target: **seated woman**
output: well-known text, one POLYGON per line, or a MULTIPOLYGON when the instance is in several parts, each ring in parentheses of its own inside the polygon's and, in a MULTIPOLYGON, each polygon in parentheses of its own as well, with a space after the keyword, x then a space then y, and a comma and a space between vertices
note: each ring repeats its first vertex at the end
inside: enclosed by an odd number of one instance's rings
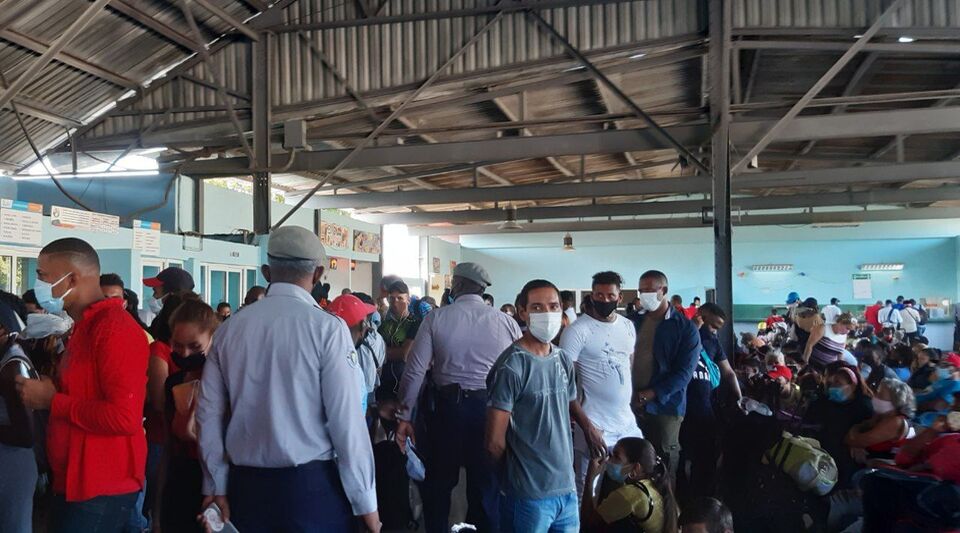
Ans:
POLYGON ((942 358, 935 373, 931 374, 932 384, 929 388, 916 396, 916 401, 919 411, 942 411, 951 408, 955 401, 955 394, 960 393, 960 356, 952 353, 942 358))
POLYGON ((887 350, 883 346, 877 345, 872 345, 864 348, 861 354, 860 360, 862 365, 861 370, 871 390, 877 390, 884 379, 899 379, 898 375, 891 367, 886 364, 887 358, 887 350))
POLYGON ((160 525, 162 530, 179 532, 202 531, 203 527, 196 521, 203 497, 201 493, 202 473, 198 458, 197 441, 197 430, 194 414, 198 397, 200 380, 207 353, 212 343, 213 335, 220 322, 212 307, 195 298, 185 298, 170 317, 170 357, 178 370, 166 378, 165 387, 166 407, 164 411, 167 423, 168 440, 165 447, 167 458, 164 484, 161 493, 160 525))
POLYGON ((804 425, 812 429, 811 434, 834 459, 838 469, 838 481, 834 491, 850 489, 852 475, 861 467, 852 459, 850 447, 846 444, 845 439, 851 428, 860 423, 871 418, 873 411, 871 400, 872 395, 855 368, 842 363, 835 363, 828 366, 826 379, 827 395, 813 401, 804 418, 804 425))
POLYGON ((678 511, 671 489, 666 467, 657 455, 652 444, 643 438, 628 437, 617 442, 610 457, 604 460, 593 459, 588 468, 581 506, 582 530, 604 532, 676 532, 678 511), (593 496, 595 483, 601 473, 605 474, 601 480, 599 499, 593 496))
POLYGON ((784 354, 778 350, 776 350, 767 354, 766 358, 767 376, 773 379, 778 379, 782 378, 785 382, 790 382, 793 378, 793 372, 786 366, 784 354))
POLYGON ((900 380, 906 382, 909 378, 911 374, 911 367, 915 359, 915 352, 910 346, 904 345, 898 345, 889 354, 887 363, 894 371, 900 380))
POLYGON ((901 468, 917 472, 928 472, 943 480, 955 483, 960 483, 960 432, 960 412, 953 411, 946 415, 939 416, 931 427, 923 429, 917 436, 904 442, 895 458, 896 465, 901 468))
POLYGON ((818 323, 811 329, 804 353, 803 359, 805 363, 815 367, 824 368, 829 364, 841 360, 846 347, 846 343, 849 333, 857 327, 857 320, 849 313, 843 313, 835 318, 835 323, 831 324, 818 323))
POLYGON ((883 379, 876 394, 872 400, 874 416, 870 419, 854 426, 848 433, 845 439, 846 445, 853 450, 865 450, 867 453, 853 452, 857 457, 863 459, 868 453, 872 458, 885 459, 893 459, 892 450, 900 445, 909 435, 911 430, 909 422, 915 412, 915 404, 913 392, 908 385, 896 379, 883 379))
POLYGON ((933 375, 937 372, 937 364, 941 357, 940 351, 934 348, 926 347, 916 351, 916 356, 913 363, 911 375, 907 382, 916 391, 924 390, 932 384, 934 379, 933 375))

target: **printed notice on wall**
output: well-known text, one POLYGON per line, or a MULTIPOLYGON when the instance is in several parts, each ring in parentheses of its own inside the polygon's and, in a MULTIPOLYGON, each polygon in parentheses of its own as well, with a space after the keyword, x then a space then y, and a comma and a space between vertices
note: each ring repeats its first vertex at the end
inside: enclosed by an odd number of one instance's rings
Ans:
POLYGON ((853 299, 873 299, 872 290, 872 283, 870 274, 854 274, 852 282, 853 284, 853 299))
POLYGON ((43 220, 42 205, 7 199, 3 199, 0 203, 0 241, 12 243, 34 245, 39 246, 42 242, 42 224, 43 220))
POLYGON ((51 207, 51 223, 55 226, 68 229, 82 230, 102 233, 115 234, 119 233, 119 217, 112 215, 56 206, 51 207))
POLYGON ((160 244, 161 226, 159 222, 144 221, 134 219, 132 227, 133 231, 133 249, 138 250, 143 254, 155 256, 159 256, 160 244))

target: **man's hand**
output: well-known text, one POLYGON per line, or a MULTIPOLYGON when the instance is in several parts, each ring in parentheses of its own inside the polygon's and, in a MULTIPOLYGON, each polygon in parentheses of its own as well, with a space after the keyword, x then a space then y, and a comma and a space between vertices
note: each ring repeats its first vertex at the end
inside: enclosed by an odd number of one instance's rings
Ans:
POLYGON ((224 523, 228 522, 230 518, 230 510, 227 497, 223 495, 219 495, 217 496, 205 496, 201 505, 201 512, 197 517, 197 521, 204 526, 206 533, 213 533, 209 525, 204 518, 203 513, 211 503, 215 503, 219 508, 221 512, 221 518, 224 523))
POLYGON ((50 408, 53 398, 57 391, 55 386, 50 378, 45 376, 39 380, 26 378, 19 375, 15 377, 16 388, 21 399, 26 407, 34 410, 45 410, 50 408))
POLYGON ((380 533, 382 525, 380 521, 378 511, 374 511, 374 512, 362 515, 360 517, 363 523, 364 530, 373 533, 380 533))
POLYGON ((406 443, 408 436, 415 444, 415 434, 414 429, 411 423, 407 421, 400 420, 398 424, 398 428, 395 435, 395 440, 403 453, 406 453, 406 443))
POLYGON ((596 428, 593 424, 589 424, 587 429, 584 431, 591 458, 601 458, 606 456, 607 452, 607 448, 601 431, 596 428))

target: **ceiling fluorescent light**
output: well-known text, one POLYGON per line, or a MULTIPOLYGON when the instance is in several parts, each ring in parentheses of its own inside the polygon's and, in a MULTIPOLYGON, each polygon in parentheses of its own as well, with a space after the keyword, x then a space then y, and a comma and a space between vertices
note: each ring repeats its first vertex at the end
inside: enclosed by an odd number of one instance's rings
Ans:
POLYGON ((646 56, 646 53, 638 53, 630 56, 629 55, 630 59, 638 59, 642 58, 646 56))
POLYGON ((911 43, 915 41, 917 39, 907 36, 902 36, 898 38, 898 42, 901 43, 911 43))
POLYGON ((755 264, 750 267, 752 271, 757 272, 785 272, 793 270, 793 264, 755 264))
POLYGON ((905 265, 902 263, 869 263, 867 264, 861 264, 859 268, 862 271, 902 271, 905 265))

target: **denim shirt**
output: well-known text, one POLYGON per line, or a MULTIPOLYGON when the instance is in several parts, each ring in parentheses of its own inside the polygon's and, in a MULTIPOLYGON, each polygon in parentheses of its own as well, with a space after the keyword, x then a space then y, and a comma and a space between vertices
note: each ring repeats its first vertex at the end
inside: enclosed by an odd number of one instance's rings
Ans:
MULTIPOLYGON (((695 324, 680 313, 668 308, 667 313, 655 332, 653 347, 654 371, 649 387, 656 392, 656 398, 648 402, 645 407, 647 412, 652 415, 684 416, 686 409, 686 389, 695 371, 702 346, 699 332, 695 324)), ((638 315, 634 320, 639 338, 645 315, 638 315)))

